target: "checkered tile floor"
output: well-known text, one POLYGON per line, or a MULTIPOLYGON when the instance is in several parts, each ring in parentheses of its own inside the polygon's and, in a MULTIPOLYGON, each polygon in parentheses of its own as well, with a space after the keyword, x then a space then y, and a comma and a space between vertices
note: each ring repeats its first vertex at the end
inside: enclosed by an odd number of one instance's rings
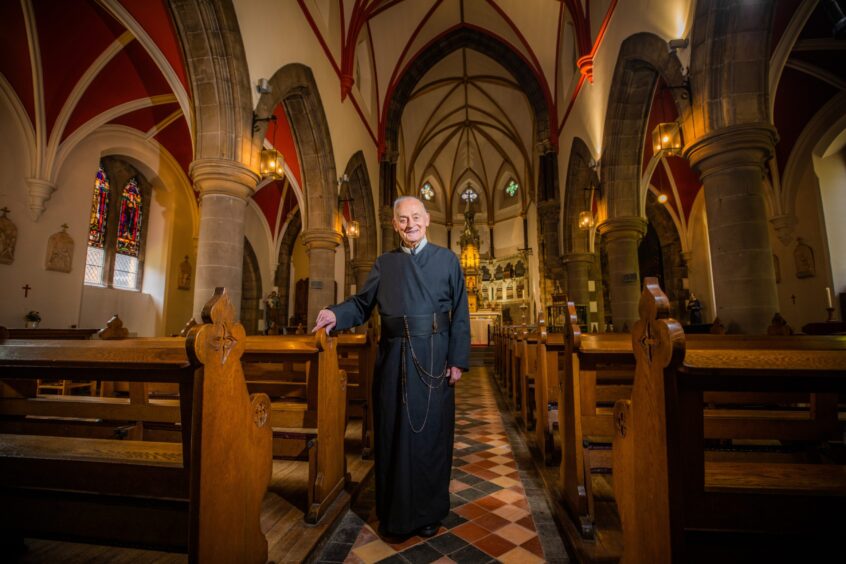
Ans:
POLYGON ((435 562, 481 563, 496 562, 530 564, 545 561, 544 552, 526 493, 486 369, 475 367, 465 374, 457 388, 455 448, 450 488, 452 509, 437 535, 428 539, 415 536, 398 543, 379 536, 373 501, 372 485, 360 494, 357 504, 345 517, 317 560, 323 562, 373 563, 409 563, 435 562))

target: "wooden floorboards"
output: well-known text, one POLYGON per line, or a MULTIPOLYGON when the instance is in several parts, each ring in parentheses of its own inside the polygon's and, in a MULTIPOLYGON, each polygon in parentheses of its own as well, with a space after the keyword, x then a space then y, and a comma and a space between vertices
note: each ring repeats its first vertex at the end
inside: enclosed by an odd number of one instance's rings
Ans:
MULTIPOLYGON (((308 525, 303 519, 306 509, 306 485, 308 472, 307 461, 274 460, 271 484, 263 502, 261 520, 261 526, 268 540, 270 562, 284 563, 305 561, 319 548, 336 523, 346 512, 353 497, 370 477, 373 467, 373 460, 363 460, 360 455, 361 421, 351 419, 346 435, 347 470, 352 478, 346 490, 342 492, 317 525, 308 525)), ((38 563, 53 562, 80 563, 145 563, 166 564, 187 562, 187 555, 139 549, 37 539, 25 539, 26 549, 17 559, 12 554, 0 554, 0 562, 38 563)))

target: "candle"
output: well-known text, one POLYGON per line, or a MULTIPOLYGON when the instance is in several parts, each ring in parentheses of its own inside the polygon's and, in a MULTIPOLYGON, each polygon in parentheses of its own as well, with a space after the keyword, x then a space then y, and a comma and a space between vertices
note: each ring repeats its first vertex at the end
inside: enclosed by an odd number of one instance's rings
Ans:
POLYGON ((825 288, 826 294, 826 308, 829 309, 833 309, 832 298, 831 289, 828 287, 825 288))

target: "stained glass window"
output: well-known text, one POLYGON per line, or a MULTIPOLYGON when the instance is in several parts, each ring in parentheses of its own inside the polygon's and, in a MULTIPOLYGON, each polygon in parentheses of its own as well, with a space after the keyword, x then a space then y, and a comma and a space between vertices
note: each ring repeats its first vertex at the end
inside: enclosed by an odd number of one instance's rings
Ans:
POLYGON ((420 196, 424 199, 428 201, 432 200, 435 194, 432 186, 429 182, 425 182, 420 189, 420 196))
POLYGON ((509 197, 514 197, 517 192, 519 188, 519 184, 513 179, 511 179, 506 186, 505 190, 509 197))
POLYGON ((478 194, 474 191, 472 187, 468 187, 461 195, 462 200, 472 203, 478 198, 478 194))
POLYGON ((136 179, 131 177, 122 191, 118 229, 117 246, 117 253, 134 257, 138 255, 141 232, 142 208, 140 191, 136 179))
POLYGON ((97 248, 103 248, 105 238, 108 216, 108 204, 110 187, 108 177, 102 165, 99 166, 95 180, 89 224, 89 234, 88 245, 97 248))

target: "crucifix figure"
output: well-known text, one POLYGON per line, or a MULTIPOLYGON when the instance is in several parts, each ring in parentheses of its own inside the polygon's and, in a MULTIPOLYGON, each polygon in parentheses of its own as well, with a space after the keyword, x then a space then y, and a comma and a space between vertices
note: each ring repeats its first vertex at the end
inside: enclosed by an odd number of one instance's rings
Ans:
POLYGON ((32 288, 27 284, 24 286, 20 288, 23 289, 25 293, 25 298, 28 297, 28 293, 32 288))

